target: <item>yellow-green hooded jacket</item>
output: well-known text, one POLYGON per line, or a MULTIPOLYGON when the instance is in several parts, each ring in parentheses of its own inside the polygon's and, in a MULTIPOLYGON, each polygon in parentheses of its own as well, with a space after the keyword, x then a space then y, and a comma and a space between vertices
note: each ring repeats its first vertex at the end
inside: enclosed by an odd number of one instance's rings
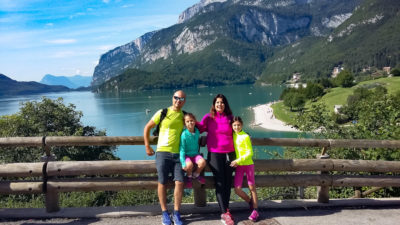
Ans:
POLYGON ((238 163, 238 165, 242 166, 245 165, 250 165, 254 164, 252 159, 253 153, 251 141, 249 135, 242 130, 238 133, 233 132, 233 139, 235 150, 236 155, 236 159, 238 163))

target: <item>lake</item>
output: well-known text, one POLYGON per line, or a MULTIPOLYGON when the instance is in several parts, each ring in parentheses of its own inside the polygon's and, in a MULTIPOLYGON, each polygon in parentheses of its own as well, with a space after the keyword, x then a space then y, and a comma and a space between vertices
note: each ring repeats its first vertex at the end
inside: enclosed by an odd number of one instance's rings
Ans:
MULTIPOLYGON (((83 116, 81 122, 85 125, 95 126, 97 129, 106 130, 107 136, 142 136, 144 126, 152 116, 158 109, 165 108, 171 105, 173 90, 153 90, 134 93, 104 94, 97 94, 89 92, 74 92, 50 93, 35 95, 29 95, 0 98, 0 115, 6 115, 13 114, 19 111, 20 102, 35 100, 38 101, 44 96, 53 99, 60 97, 64 98, 64 103, 71 103, 75 105, 76 109, 83 112, 83 116)), ((193 112, 199 121, 210 109, 214 96, 219 93, 224 94, 227 98, 234 115, 242 116, 244 123, 244 130, 249 133, 252 137, 279 137, 284 138, 297 137, 298 133, 271 131, 258 127, 251 126, 254 119, 254 115, 250 107, 260 104, 264 104, 278 99, 284 87, 275 86, 233 85, 229 86, 194 88, 188 88, 184 89, 187 95, 187 100, 183 109, 188 112, 193 112)), ((145 154, 144 146, 119 146, 116 155, 124 160, 133 160, 154 159, 154 156, 150 157, 145 154)), ((277 151, 282 153, 282 148, 276 147, 266 147, 260 146, 255 148, 255 154, 257 158, 269 158, 271 151, 277 151)))

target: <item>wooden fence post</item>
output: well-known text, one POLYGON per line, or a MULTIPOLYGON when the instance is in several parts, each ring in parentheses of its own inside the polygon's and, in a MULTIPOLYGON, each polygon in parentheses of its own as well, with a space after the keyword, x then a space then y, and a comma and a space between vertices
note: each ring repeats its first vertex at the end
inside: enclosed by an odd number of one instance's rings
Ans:
MULTIPOLYGON (((317 201, 320 203, 329 203, 329 186, 325 185, 323 185, 317 187, 317 201)), ((327 147, 323 147, 321 154, 317 155, 317 159, 329 159, 330 157, 327 153, 326 155, 327 147)), ((330 172, 324 171, 319 171, 319 174, 327 174, 330 172)))
POLYGON ((193 187, 194 201, 194 205, 198 207, 205 207, 207 203, 206 198, 206 192, 205 185, 201 184, 198 182, 193 182, 193 187))
POLYGON ((41 157, 41 160, 45 162, 43 166, 42 172, 43 180, 43 193, 45 193, 45 201, 46 211, 50 213, 51 212, 56 212, 60 210, 59 203, 59 196, 57 191, 52 190, 48 190, 47 183, 49 176, 48 178, 47 171, 47 166, 49 162, 53 161, 57 160, 56 159, 55 155, 50 153, 51 147, 48 145, 46 145, 46 136, 44 136, 42 140, 42 146, 45 153, 45 155, 41 157))
POLYGON ((50 213, 53 212, 57 212, 60 210, 59 203, 59 194, 57 191, 51 190, 52 191, 47 190, 45 194, 45 201, 46 211, 50 213))
POLYGON ((298 187, 298 195, 300 199, 304 199, 305 198, 304 187, 300 187, 302 186, 298 187))
POLYGON ((354 198, 362 198, 363 196, 362 197, 362 192, 361 187, 355 187, 354 190, 354 198))

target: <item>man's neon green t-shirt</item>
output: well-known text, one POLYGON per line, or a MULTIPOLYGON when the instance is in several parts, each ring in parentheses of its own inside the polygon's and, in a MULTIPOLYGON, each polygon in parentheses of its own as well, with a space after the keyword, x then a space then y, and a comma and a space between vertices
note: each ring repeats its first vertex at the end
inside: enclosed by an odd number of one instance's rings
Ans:
MULTIPOLYGON (((183 128, 184 128, 183 113, 182 111, 175 111, 169 106, 166 116, 163 120, 160 127, 159 136, 157 146, 157 151, 164 152, 179 153, 180 138, 183 128)), ((158 110, 151 119, 154 123, 159 124, 160 120, 161 112, 163 110, 158 110)))

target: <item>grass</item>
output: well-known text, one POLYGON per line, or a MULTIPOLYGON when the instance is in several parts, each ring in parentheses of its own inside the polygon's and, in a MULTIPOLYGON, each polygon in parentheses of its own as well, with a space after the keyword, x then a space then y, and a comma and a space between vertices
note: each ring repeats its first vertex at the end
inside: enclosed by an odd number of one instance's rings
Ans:
POLYGON ((273 112, 276 118, 289 124, 294 124, 295 122, 294 118, 295 118, 296 113, 295 112, 291 112, 289 108, 285 106, 284 105, 282 101, 277 103, 276 103, 271 106, 273 110, 273 112))
MULTIPOLYGON (((321 103, 325 104, 332 113, 334 109, 334 105, 342 105, 346 104, 348 96, 350 96, 358 87, 367 86, 375 86, 372 84, 380 84, 387 88, 389 95, 400 91, 400 77, 387 77, 385 78, 380 78, 380 79, 364 81, 350 88, 345 88, 339 87, 330 89, 327 93, 315 102, 307 102, 304 108, 309 108, 312 104, 321 103)), ((276 118, 286 123, 294 125, 295 112, 291 112, 288 107, 284 106, 283 102, 279 102, 272 105, 273 111, 276 118)))

